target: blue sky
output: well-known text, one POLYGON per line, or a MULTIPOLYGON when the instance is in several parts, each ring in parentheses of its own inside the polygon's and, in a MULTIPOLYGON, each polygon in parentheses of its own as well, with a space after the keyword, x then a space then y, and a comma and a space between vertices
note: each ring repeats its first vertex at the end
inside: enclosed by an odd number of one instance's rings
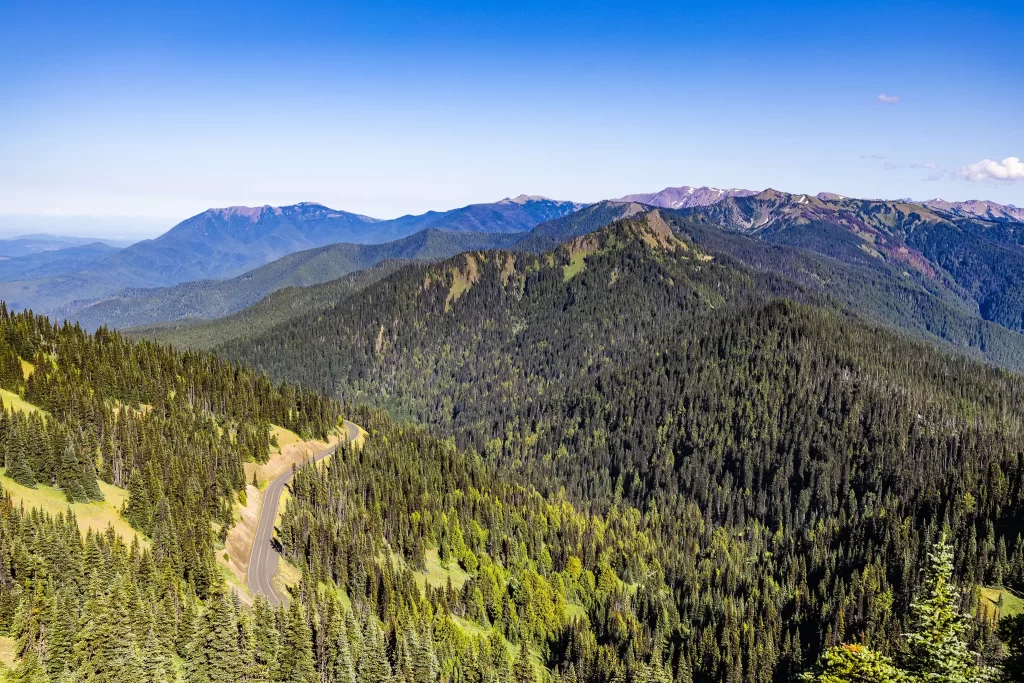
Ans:
POLYGON ((533 3, 217 3, 214 8, 182 3, 57 3, 0 1, 0 214, 131 216, 172 223, 212 206, 314 202, 383 218, 526 193, 585 201, 685 184, 811 192, 826 190, 862 197, 983 198, 1024 206, 1024 181, 1007 158, 1024 158, 1024 2, 883 2, 745 3, 533 3))

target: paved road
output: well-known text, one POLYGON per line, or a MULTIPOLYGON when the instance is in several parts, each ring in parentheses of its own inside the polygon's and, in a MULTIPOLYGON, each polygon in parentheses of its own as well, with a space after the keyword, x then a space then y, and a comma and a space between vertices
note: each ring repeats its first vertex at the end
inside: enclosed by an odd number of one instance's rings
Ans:
MULTIPOLYGON (((276 477, 267 487, 251 551, 247 575, 248 587, 253 594, 263 594, 273 605, 279 605, 283 598, 275 592, 272 581, 277 571, 280 554, 273 545, 274 529, 281 495, 292 474, 290 470, 276 477)), ((344 424, 348 431, 348 441, 353 442, 360 436, 360 430, 358 426, 346 420, 344 424)), ((335 452, 336 444, 316 453, 312 460, 307 460, 304 464, 319 461, 335 452)))

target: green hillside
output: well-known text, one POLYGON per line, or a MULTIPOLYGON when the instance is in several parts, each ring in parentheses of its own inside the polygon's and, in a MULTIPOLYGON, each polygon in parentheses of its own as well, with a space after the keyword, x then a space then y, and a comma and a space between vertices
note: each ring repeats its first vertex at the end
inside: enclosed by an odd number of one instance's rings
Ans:
MULTIPOLYGON (((499 479, 599 516, 630 549, 624 556, 586 549, 587 530, 565 531, 565 517, 546 523, 579 543, 573 552, 548 536, 544 522, 496 521, 476 497, 483 480, 469 473, 462 485, 452 456, 429 455, 425 443, 379 463, 369 467, 307 474, 312 508, 292 507, 297 539, 318 528, 319 548, 286 541, 286 549, 356 595, 374 584, 350 563, 339 565, 357 525, 369 515, 414 567, 435 542, 472 566, 482 552, 515 564, 516 545, 494 546, 488 528, 537 528, 524 550, 528 558, 547 550, 554 568, 567 568, 574 552, 610 560, 605 594, 570 593, 586 610, 597 641, 571 627, 558 648, 548 640, 546 661, 555 668, 595 666, 667 638, 661 657, 699 680, 724 680, 767 672, 783 680, 838 642, 865 642, 889 651, 909 625, 907 618, 927 549, 944 525, 949 526, 962 582, 983 585, 998 575, 1019 587, 1024 581, 1024 474, 1020 452, 1024 380, 915 342, 836 310, 834 297, 763 269, 753 269, 684 237, 653 213, 580 237, 545 255, 487 251, 402 270, 328 309, 222 348, 271 372, 331 391, 345 400, 371 401, 430 425, 499 473, 499 479), (339 521, 319 515, 318 509, 338 510, 343 501, 376 501, 363 513, 358 504, 339 521), (429 488, 437 457, 438 486, 454 487, 453 510, 429 488), (607 602, 619 580, 638 591, 634 600, 620 596, 615 610, 607 602), (400 497, 373 477, 411 487, 400 497)), ((478 608, 474 589, 445 599, 468 611, 478 608)), ((485 613, 495 620, 489 589, 480 584, 485 613)), ((531 637, 544 641, 553 635, 530 621, 531 637)))
POLYGON ((427 260, 448 257, 467 249, 502 247, 515 240, 510 236, 470 232, 460 233, 428 230, 403 239, 382 244, 355 244, 341 243, 294 253, 228 280, 201 280, 158 289, 128 289, 87 307, 68 311, 80 324, 91 329, 104 324, 120 328, 191 318, 204 319, 223 317, 252 305, 281 288, 316 284, 336 279, 353 272, 369 268, 387 260, 427 260))

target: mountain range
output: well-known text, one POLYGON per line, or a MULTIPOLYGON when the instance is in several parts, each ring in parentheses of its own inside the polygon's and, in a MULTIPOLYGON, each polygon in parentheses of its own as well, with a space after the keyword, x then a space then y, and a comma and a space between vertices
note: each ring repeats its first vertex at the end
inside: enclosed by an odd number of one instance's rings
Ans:
POLYGON ((233 277, 298 251, 341 242, 368 244, 396 240, 427 228, 456 231, 501 233, 526 231, 541 222, 573 212, 582 205, 538 197, 522 196, 489 204, 476 204, 449 211, 382 220, 336 210, 312 202, 280 207, 233 207, 209 210, 189 218, 155 239, 141 241, 102 260, 87 259, 69 266, 57 276, 44 269, 22 271, 0 283, 0 298, 14 308, 32 308, 37 311, 67 315, 127 288, 163 287, 204 279, 233 277))
MULTIPOLYGON (((1024 331, 1024 237, 1016 208, 982 201, 962 202, 854 199, 833 193, 806 194, 683 186, 586 205, 526 195, 446 211, 382 220, 308 203, 279 207, 211 209, 180 223, 162 236, 117 251, 103 245, 84 245, 0 262, 0 296, 13 307, 29 307, 79 321, 85 328, 142 326, 143 333, 191 335, 196 328, 216 329, 201 321, 236 315, 279 289, 324 284, 377 265, 441 259, 469 250, 503 249, 539 253, 617 220, 656 208, 677 213, 708 229, 701 239, 715 244, 752 267, 785 272, 790 261, 773 252, 753 249, 748 241, 797 249, 805 260, 812 252, 826 258, 830 268, 852 268, 835 281, 864 280, 866 272, 883 284, 855 297, 829 283, 807 283, 806 275, 790 271, 788 276, 824 290, 867 317, 1015 369, 1020 332, 1024 331), (899 305, 877 306, 880 290, 899 291, 902 302, 914 301, 912 313, 899 305), (729 242, 728 234, 744 235, 747 241, 729 242), (939 317, 945 319, 942 329, 929 329, 939 317)), ((275 310, 272 320, 280 322, 280 308, 268 303, 262 310, 275 310)), ((204 344, 224 339, 212 331, 204 344)), ((822 271, 818 262, 806 272, 822 271)), ((302 294, 291 293, 293 305, 302 294)), ((242 315, 251 322, 260 316, 242 315)))
MULTIPOLYGON (((871 312, 910 301, 919 280, 903 280, 885 260, 872 269, 722 227, 689 211, 608 202, 547 223, 543 234, 581 230, 617 211, 630 214, 540 253, 476 248, 436 262, 387 262, 324 284, 283 289, 242 313, 258 313, 273 299, 296 314, 263 331, 237 337, 210 354, 139 341, 0 309, 0 378, 7 464, 0 515, 2 538, 0 597, 10 622, 47 656, 7 635, 8 661, 21 655, 13 681, 74 679, 66 662, 86 659, 78 679, 237 681, 243 678, 310 683, 323 680, 531 683, 795 681, 824 655, 894 652, 913 637, 932 642, 920 613, 960 614, 985 638, 960 660, 998 663, 1003 644, 991 627, 1024 586, 1023 378, 923 344, 880 326, 871 312), (267 586, 252 581, 268 546, 275 547, 267 586)), ((910 680, 884 671, 859 680, 910 680)))
MULTIPOLYGON (((600 201, 514 233, 427 229, 381 244, 340 243, 299 251, 237 276, 128 293, 93 304, 96 317, 216 314, 250 300, 256 303, 217 320, 164 322, 132 333, 216 352, 194 352, 65 324, 0 308, 0 373, 8 438, 5 495, 61 495, 78 506, 107 502, 112 520, 145 536, 130 548, 110 531, 80 538, 72 516, 38 514, 26 503, 0 506, 5 533, 0 598, 12 624, 47 653, 45 666, 29 648, 12 680, 46 680, 57 656, 78 657, 97 641, 137 648, 127 658, 98 645, 105 672, 156 663, 153 680, 166 680, 174 651, 189 681, 207 678, 214 661, 227 681, 255 661, 254 676, 283 681, 353 680, 481 680, 562 682, 794 681, 825 654, 894 652, 919 635, 923 608, 991 625, 1024 586, 1024 472, 1020 450, 1024 409, 1024 336, 1013 328, 1012 280, 988 281, 1019 258, 1019 223, 964 216, 918 204, 767 191, 672 209, 631 201, 600 201), (281 553, 270 562, 285 607, 271 608, 251 579, 273 537, 281 553), (952 577, 974 600, 957 600, 952 577), (336 437, 344 424, 345 443, 311 442, 336 437), (299 466, 313 452, 323 466, 299 466)), ((969 661, 999 662, 1001 628, 978 628, 969 661)))

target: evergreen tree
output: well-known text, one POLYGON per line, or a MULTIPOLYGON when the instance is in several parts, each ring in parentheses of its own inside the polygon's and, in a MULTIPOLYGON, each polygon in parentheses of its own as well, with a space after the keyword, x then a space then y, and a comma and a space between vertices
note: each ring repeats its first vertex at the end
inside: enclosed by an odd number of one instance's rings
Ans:
POLYGON ((513 666, 512 679, 515 683, 536 683, 536 672, 528 650, 525 644, 521 644, 519 650, 517 657, 513 666))
POLYGON ((913 631, 906 635, 908 653, 906 667, 921 683, 982 683, 986 674, 978 664, 978 655, 969 651, 963 636, 966 626, 959 610, 960 596, 953 576, 954 562, 953 551, 944 534, 929 552, 921 594, 912 604, 913 631))
POLYGON ((242 661, 239 643, 237 623, 234 610, 223 590, 218 589, 210 598, 186 659, 186 683, 233 683, 242 667, 242 661))
POLYGON ((146 683, 173 683, 175 678, 172 658, 158 638, 155 632, 151 630, 146 638, 141 654, 142 672, 146 683))
POLYGON ((88 502, 89 498, 82 484, 83 474, 83 465, 80 461, 77 451, 69 433, 66 440, 58 467, 56 482, 57 487, 61 489, 70 503, 83 502, 88 502))
POLYGON ((129 478, 128 499, 122 512, 125 518, 132 526, 148 535, 153 535, 153 511, 148 490, 145 484, 143 476, 139 470, 134 470, 129 478))
POLYGON ((280 647, 280 637, 276 624, 276 614, 264 596, 258 595, 255 600, 252 613, 253 645, 253 658, 262 675, 269 679, 270 675, 278 671, 278 659, 280 647))
POLYGON ((51 679, 41 662, 37 651, 33 648, 28 651, 22 660, 8 678, 9 683, 50 683, 51 679))
POLYGON ((30 594, 23 596, 16 615, 13 633, 16 639, 17 649, 18 654, 24 657, 30 650, 40 651, 47 620, 50 612, 49 603, 53 596, 47 596, 46 585, 45 581, 36 581, 30 594))
POLYGON ((830 649, 824 654, 817 670, 813 673, 804 674, 801 678, 808 683, 912 683, 911 678, 887 657, 860 645, 842 645, 830 649))
POLYGON ((435 683, 438 679, 440 667, 432 638, 429 629, 424 629, 424 633, 418 635, 411 627, 407 632, 411 658, 413 676, 415 683, 435 683))
POLYGON ((349 640, 347 624, 348 615, 337 610, 328 625, 328 635, 330 659, 328 668, 329 674, 328 683, 356 683, 355 665, 349 640))
POLYGON ((277 666, 277 680, 299 683, 315 683, 320 679, 315 669, 312 647, 312 634, 302 606, 299 600, 293 600, 285 615, 285 626, 277 666))
POLYGON ((368 614, 365 618, 363 633, 363 638, 356 668, 356 677, 359 683, 389 683, 392 676, 392 670, 386 653, 384 636, 375 616, 368 614))
POLYGON ((1003 671, 1003 680, 1007 683, 1024 681, 1024 613, 1010 617, 1005 617, 999 621, 999 637, 1005 642, 1007 649, 1007 655, 1002 663, 1003 671))
POLYGON ((35 475, 31 467, 28 463, 27 457, 21 449, 12 448, 8 456, 11 463, 6 471, 6 475, 16 482, 24 486, 31 488, 36 488, 37 482, 35 475))
POLYGON ((73 658, 73 648, 76 635, 76 616, 77 606, 73 597, 68 590, 63 590, 50 601, 50 612, 46 637, 47 641, 45 663, 50 676, 56 679, 63 672, 71 669, 73 658))

